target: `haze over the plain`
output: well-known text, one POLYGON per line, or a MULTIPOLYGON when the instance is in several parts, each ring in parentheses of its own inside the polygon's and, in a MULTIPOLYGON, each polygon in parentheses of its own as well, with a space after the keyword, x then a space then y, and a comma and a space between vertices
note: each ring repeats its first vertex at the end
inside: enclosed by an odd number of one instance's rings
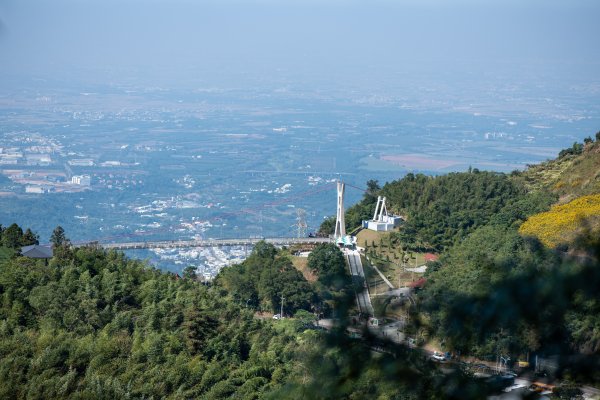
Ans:
POLYGON ((597 81, 600 69, 599 25, 600 3, 596 1, 380 1, 370 2, 348 1, 223 1, 97 0, 79 1, 3 0, 0 4, 0 71, 6 76, 21 75, 77 77, 96 80, 134 78, 139 81, 186 86, 190 81, 247 84, 281 78, 299 83, 318 84, 322 82, 368 86, 409 79, 416 75, 426 75, 436 80, 471 79, 484 81, 489 74, 506 75, 516 79, 523 74, 548 74, 571 81, 597 81))

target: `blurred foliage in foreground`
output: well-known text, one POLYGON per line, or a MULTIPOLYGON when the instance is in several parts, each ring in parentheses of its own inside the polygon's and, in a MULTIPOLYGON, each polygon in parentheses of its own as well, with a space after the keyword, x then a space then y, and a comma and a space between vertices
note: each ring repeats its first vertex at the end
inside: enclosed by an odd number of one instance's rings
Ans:
MULTIPOLYGON (((0 398, 203 398, 358 398, 373 397, 439 398, 440 393, 471 387, 458 383, 468 378, 460 374, 445 376, 419 355, 400 348, 374 356, 370 349, 372 341, 348 340, 342 329, 329 334, 311 327, 311 313, 299 312, 299 318, 275 321, 256 318, 250 306, 238 301, 222 286, 207 287, 193 280, 158 271, 140 262, 128 259, 119 253, 85 247, 61 249, 47 266, 44 261, 15 256, 0 262, 0 398), (451 390, 445 382, 457 381, 451 390)), ((271 246, 265 244, 257 247, 247 264, 258 268, 275 264, 280 266, 279 270, 265 269, 273 281, 286 280, 287 269, 284 255, 271 246)), ((335 287, 336 283, 330 274, 321 285, 335 287)), ((324 247, 323 257, 336 257, 324 247)), ((475 382, 471 390, 475 393, 478 387, 475 382)))
MULTIPOLYGON (((348 320, 342 296, 337 296, 341 326, 328 333, 311 327, 312 314, 299 310, 295 319, 277 320, 256 318, 254 312, 218 282, 209 288, 193 280, 158 271, 118 253, 91 248, 65 248, 49 263, 16 256, 0 263, 0 398, 219 398, 323 399, 400 398, 426 399, 447 398, 465 399, 485 397, 486 387, 461 369, 445 374, 419 351, 382 342, 365 332, 363 340, 348 339, 344 327, 348 320)), ((585 262, 566 260, 513 237, 499 247, 522 249, 516 266, 501 258, 486 261, 490 269, 514 269, 514 273, 494 275, 474 283, 470 292, 436 291, 435 275, 427 299, 443 296, 443 314, 436 316, 450 346, 489 345, 485 339, 523 336, 527 346, 538 344, 562 356, 564 368, 573 378, 597 378, 581 371, 600 371, 592 356, 598 352, 599 301, 596 289, 600 283, 600 270, 594 258, 585 262), (527 259, 528 250, 537 255, 527 259), (487 284, 495 290, 483 290, 487 284)), ((285 255, 267 244, 258 246, 247 264, 259 268, 276 263, 285 281, 285 255)), ((335 259, 335 253, 324 247, 316 256, 335 259)), ((328 274, 320 290, 337 285, 328 274)), ((502 340, 495 340, 491 346, 502 346, 502 340)))

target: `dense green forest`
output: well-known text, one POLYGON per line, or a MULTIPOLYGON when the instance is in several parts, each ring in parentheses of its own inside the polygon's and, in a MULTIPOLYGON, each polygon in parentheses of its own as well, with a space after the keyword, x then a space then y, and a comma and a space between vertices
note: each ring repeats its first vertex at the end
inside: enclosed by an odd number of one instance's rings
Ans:
POLYGON ((600 334, 600 297, 597 291, 600 280, 598 257, 600 253, 600 242, 593 236, 584 237, 571 249, 578 253, 577 257, 544 248, 536 239, 520 237, 513 227, 502 225, 488 225, 478 229, 459 245, 455 246, 439 260, 438 268, 427 273, 428 282, 421 296, 422 315, 432 335, 444 340, 446 348, 484 358, 497 354, 508 354, 524 360, 528 351, 547 356, 561 356, 562 361, 560 374, 600 381, 600 334), (586 371, 571 363, 573 357, 586 355, 586 362, 593 362, 594 368, 586 371))
MULTIPOLYGON (((529 193, 523 183, 506 174, 473 170, 462 173, 453 173, 435 177, 409 173, 402 179, 385 184, 382 189, 372 184, 373 191, 366 194, 362 201, 348 209, 346 215, 347 230, 360 226, 362 220, 372 218, 376 201, 376 195, 385 196, 391 212, 405 216, 406 220, 398 234, 398 238, 405 247, 417 250, 430 250, 441 251, 462 240, 479 227, 485 225, 494 218, 523 219, 531 214, 548 208, 558 197, 548 192, 540 192, 529 193)), ((327 220, 321 228, 322 232, 330 233, 332 223, 327 220)))
POLYGON ((223 269, 215 281, 216 286, 225 290, 224 294, 228 294, 232 300, 260 310, 278 313, 283 310, 283 314, 292 315, 299 310, 311 311, 325 316, 331 316, 332 311, 336 309, 340 310, 347 304, 352 302, 354 291, 350 278, 346 273, 345 261, 340 250, 334 244, 323 244, 316 247, 311 253, 308 259, 308 268, 318 276, 317 282, 309 284, 300 272, 293 266, 289 256, 285 253, 278 252, 273 246, 260 242, 249 257, 243 263, 223 269))
POLYGON ((371 217, 376 195, 386 196, 392 210, 407 217, 399 232, 392 233, 390 242, 403 249, 427 250, 441 252, 440 260, 430 264, 426 277, 427 283, 418 298, 412 332, 437 341, 445 350, 494 360, 501 354, 510 355, 513 361, 526 358, 528 354, 560 358, 558 376, 600 383, 600 318, 600 296, 594 288, 600 283, 599 257, 600 231, 594 219, 578 221, 577 239, 548 249, 536 237, 524 237, 519 234, 519 226, 529 217, 548 210, 552 204, 586 194, 600 192, 600 133, 597 141, 590 139, 562 152, 558 158, 520 172, 504 174, 472 170, 435 177, 409 174, 402 179, 385 184, 382 189, 370 184, 372 189, 360 203, 348 209, 347 220, 350 229, 364 219, 371 217))
POLYGON ((597 290, 600 284, 600 238, 598 226, 588 225, 586 220, 580 219, 577 239, 547 249, 536 237, 524 237, 519 234, 519 227, 528 217, 547 210, 550 204, 558 200, 557 193, 566 199, 582 194, 595 192, 599 182, 598 171, 591 167, 600 162, 600 142, 589 139, 584 145, 576 146, 578 153, 565 152, 554 162, 550 161, 544 164, 555 172, 554 165, 568 161, 567 175, 593 177, 585 180, 579 178, 568 193, 565 185, 556 186, 555 182, 565 182, 569 177, 553 174, 552 178, 533 185, 533 176, 548 175, 538 166, 532 166, 528 171, 513 174, 509 177, 517 187, 527 181, 525 194, 520 190, 506 200, 506 205, 462 240, 458 239, 426 273, 428 282, 420 296, 420 308, 419 321, 428 333, 442 342, 446 349, 485 358, 500 354, 510 355, 514 359, 525 359, 529 353, 559 359, 556 375, 587 382, 600 382, 600 295, 597 290))
POLYGON ((440 250, 444 249, 463 239, 477 228, 485 224, 505 207, 512 208, 512 203, 522 200, 526 194, 524 189, 511 181, 509 176, 500 173, 482 172, 475 169, 465 173, 453 173, 437 177, 409 174, 401 180, 386 184, 381 191, 382 195, 386 196, 393 208, 403 215, 409 215, 401 233, 403 242, 419 247, 440 250))
POLYGON ((0 398, 164 398, 311 398, 437 398, 444 396, 459 398, 476 398, 482 387, 462 373, 442 374, 425 358, 399 346, 375 357, 369 349, 370 341, 350 340, 341 329, 328 333, 312 328, 313 314, 304 311, 321 296, 338 302, 338 318, 345 319, 344 303, 347 278, 341 274, 341 253, 334 246, 323 246, 313 253, 311 264, 320 274, 320 281, 312 288, 295 274, 292 281, 286 254, 262 242, 242 266, 228 267, 213 286, 205 286, 190 277, 184 278, 157 270, 141 262, 128 259, 120 253, 91 247, 54 249, 57 255, 49 263, 17 256, 0 261, 0 383, 0 398), (267 279, 291 299, 284 312, 296 311, 296 319, 277 320, 256 318, 253 308, 277 306, 278 295, 264 292, 260 285, 261 279, 267 279), (249 292, 238 292, 245 284, 231 280, 234 272, 243 267, 248 274, 253 267, 261 270, 258 281, 249 280, 249 292), (244 301, 249 293, 251 302, 244 301))

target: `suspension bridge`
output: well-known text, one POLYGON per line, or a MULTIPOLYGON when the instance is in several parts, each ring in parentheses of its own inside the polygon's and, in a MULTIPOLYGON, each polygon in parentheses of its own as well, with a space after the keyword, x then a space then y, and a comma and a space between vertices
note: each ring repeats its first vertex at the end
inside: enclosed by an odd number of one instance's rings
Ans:
POLYGON ((155 241, 145 241, 117 243, 97 244, 105 249, 124 250, 143 249, 166 248, 206 247, 246 246, 255 246, 260 240, 278 246, 287 246, 309 244, 331 243, 332 239, 328 237, 315 237, 297 238, 282 237, 278 238, 253 238, 231 239, 216 239, 194 240, 155 241))
MULTIPOLYGON (((74 244, 81 245, 89 245, 98 246, 110 250, 124 250, 170 248, 247 246, 253 246, 261 240, 276 246, 312 245, 335 242, 340 243, 346 237, 343 200, 344 196, 344 187, 348 186, 363 192, 367 190, 348 184, 337 181, 337 205, 335 233, 332 237, 316 237, 312 235, 306 236, 307 227, 303 215, 299 211, 296 225, 297 231, 296 237, 288 237, 284 236, 272 237, 223 238, 163 240, 141 240, 134 237, 145 234, 145 232, 114 236, 90 242, 80 242, 74 244), (121 240, 133 237, 134 241, 121 240)), ((292 200, 296 200, 331 189, 334 184, 329 184, 273 202, 267 203, 250 208, 244 208, 235 212, 224 212, 213 216, 210 220, 223 220, 232 215, 241 213, 256 214, 262 209, 287 204, 292 200)), ((169 231, 175 227, 164 227, 162 231, 169 231)))
MULTIPOLYGON (((209 239, 175 240, 142 240, 126 242, 115 242, 105 243, 95 242, 79 243, 85 245, 98 246, 108 250, 165 249, 200 247, 223 247, 230 246, 251 247, 262 241, 278 246, 307 245, 314 245, 333 242, 344 248, 345 259, 351 276, 356 283, 364 281, 365 276, 359 253, 355 250, 355 238, 346 235, 344 213, 344 203, 345 183, 337 181, 337 196, 335 232, 331 237, 323 237, 305 236, 306 226, 304 219, 304 212, 298 212, 297 231, 297 237, 260 237, 225 239, 227 238, 209 239)), ((371 316, 375 314, 366 285, 363 290, 356 292, 356 301, 360 315, 371 316)), ((212 219, 223 219, 226 214, 220 214, 212 219)), ((327 185, 312 192, 319 192, 324 190, 330 185, 327 185)), ((366 190, 351 185, 347 185, 356 189, 366 192, 366 190)), ((267 204, 273 206, 282 202, 267 204)), ((249 213, 255 210, 244 210, 249 213)))

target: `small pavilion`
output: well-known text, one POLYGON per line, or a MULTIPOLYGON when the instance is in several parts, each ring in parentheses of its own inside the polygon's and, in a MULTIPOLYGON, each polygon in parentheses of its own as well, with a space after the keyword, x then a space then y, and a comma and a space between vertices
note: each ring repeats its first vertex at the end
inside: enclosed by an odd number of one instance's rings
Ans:
POLYGON ((47 246, 41 245, 28 245, 30 246, 25 246, 21 248, 21 252, 22 256, 30 258, 39 259, 48 259, 53 257, 53 250, 48 244, 47 246))

